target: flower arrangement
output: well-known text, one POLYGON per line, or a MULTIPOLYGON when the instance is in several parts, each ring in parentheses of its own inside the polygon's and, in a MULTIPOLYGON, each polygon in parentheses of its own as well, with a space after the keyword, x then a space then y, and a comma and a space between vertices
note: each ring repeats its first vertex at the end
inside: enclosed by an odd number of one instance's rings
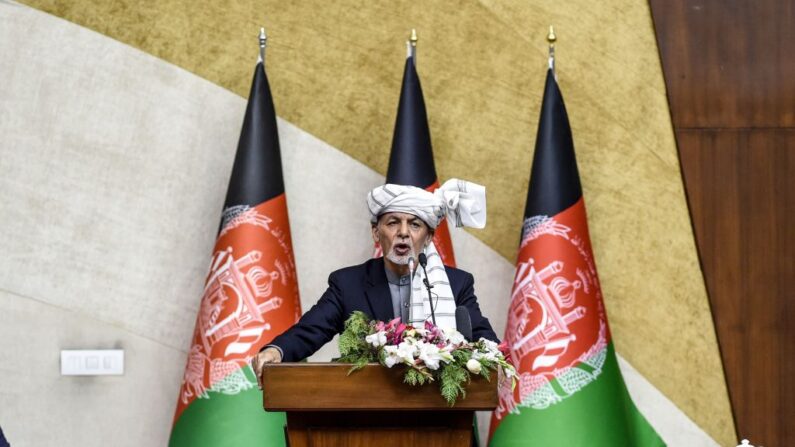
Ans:
POLYGON ((404 382, 415 386, 437 381, 442 395, 451 407, 459 396, 466 397, 465 386, 473 374, 479 375, 490 381, 490 373, 501 368, 505 379, 515 384, 515 370, 508 357, 506 346, 483 338, 474 342, 467 342, 462 334, 452 329, 442 329, 428 322, 421 329, 406 325, 397 318, 388 322, 370 321, 364 313, 358 311, 353 313, 345 323, 345 328, 339 339, 340 358, 334 361, 353 364, 349 374, 375 361, 388 368, 398 365, 405 365, 404 382))

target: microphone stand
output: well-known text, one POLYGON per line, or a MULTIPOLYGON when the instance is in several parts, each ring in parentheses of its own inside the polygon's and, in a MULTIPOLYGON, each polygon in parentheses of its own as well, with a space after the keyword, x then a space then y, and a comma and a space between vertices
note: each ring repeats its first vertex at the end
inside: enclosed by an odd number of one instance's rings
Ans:
POLYGON ((436 325, 435 314, 433 300, 431 293, 431 289, 434 287, 429 282, 427 272, 426 270, 427 258, 424 253, 421 253, 419 257, 419 263, 423 270, 424 275, 423 282, 427 289, 428 293, 429 300, 429 304, 431 311, 432 321, 435 327, 436 325))

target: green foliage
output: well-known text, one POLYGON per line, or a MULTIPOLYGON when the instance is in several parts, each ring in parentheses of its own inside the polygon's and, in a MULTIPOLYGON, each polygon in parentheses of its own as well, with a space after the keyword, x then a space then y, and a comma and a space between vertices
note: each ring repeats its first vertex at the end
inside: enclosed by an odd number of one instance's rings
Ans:
POLYGON ((350 355, 356 355, 361 349, 361 345, 360 341, 348 333, 342 333, 339 338, 338 344, 341 356, 341 357, 346 358, 350 355))
POLYGON ((498 367, 498 363, 494 361, 483 358, 482 357, 479 361, 482 367, 482 370, 492 371, 496 371, 498 367))
POLYGON ((459 364, 453 363, 442 366, 441 371, 440 390, 442 395, 451 407, 453 406, 459 394, 465 398, 466 394, 464 385, 469 382, 470 375, 467 369, 459 364))
POLYGON ((490 375, 491 371, 495 369, 495 367, 492 362, 481 360, 480 361, 481 367, 480 376, 484 377, 487 382, 490 382, 490 375))
POLYGON ((423 385, 427 382, 431 382, 432 378, 425 374, 414 368, 407 368, 407 369, 404 375, 404 383, 414 386, 423 385))
POLYGON ((365 353, 369 353, 368 345, 365 341, 365 337, 369 334, 370 329, 370 325, 365 314, 359 311, 354 311, 345 323, 344 330, 339 339, 339 347, 342 358, 351 359, 351 356, 359 357, 365 353))
POLYGON ((373 350, 365 340, 370 331, 370 325, 365 314, 359 311, 355 311, 345 322, 345 328, 339 339, 338 343, 341 356, 334 362, 354 364, 347 374, 349 374, 362 368, 371 362, 375 362, 379 360, 378 352, 373 350))
POLYGON ((353 365, 351 369, 349 370, 347 375, 349 375, 354 372, 365 367, 370 361, 366 356, 361 356, 363 357, 360 357, 354 361, 352 361, 353 365))
POLYGON ((369 334, 371 328, 369 320, 367 319, 367 315, 360 311, 354 311, 345 323, 345 330, 350 331, 358 335, 363 337, 369 334))
POLYGON ((457 349, 451 353, 454 359, 454 363, 465 364, 472 356, 472 351, 467 349, 457 349))

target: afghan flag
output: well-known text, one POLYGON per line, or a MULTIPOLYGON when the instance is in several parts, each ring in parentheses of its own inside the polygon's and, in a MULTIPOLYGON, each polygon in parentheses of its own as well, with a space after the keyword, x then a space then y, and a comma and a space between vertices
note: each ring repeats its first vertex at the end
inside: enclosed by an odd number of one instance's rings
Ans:
MULTIPOLYGON (((388 183, 414 186, 432 191, 440 186, 436 172, 426 111, 420 80, 416 70, 415 56, 411 53, 406 60, 402 85, 386 181, 388 183)), ((437 227, 433 241, 442 259, 443 264, 453 267, 456 266, 448 225, 444 223, 437 227)), ((376 251, 380 257, 380 248, 376 251)))
POLYGON ((217 237, 210 264, 178 400, 169 445, 173 447, 237 445, 284 445, 284 414, 266 413, 262 407, 262 395, 249 362, 260 348, 297 321, 301 314, 296 271, 288 219, 275 111, 264 67, 260 61, 256 66, 251 90, 217 237))
POLYGON ((665 444, 634 405, 626 389, 618 364, 611 337, 589 236, 586 213, 566 109, 552 70, 547 73, 542 107, 505 337, 512 358, 517 370, 518 385, 512 390, 509 381, 499 390, 499 405, 492 416, 490 446, 606 446, 660 446, 665 444))

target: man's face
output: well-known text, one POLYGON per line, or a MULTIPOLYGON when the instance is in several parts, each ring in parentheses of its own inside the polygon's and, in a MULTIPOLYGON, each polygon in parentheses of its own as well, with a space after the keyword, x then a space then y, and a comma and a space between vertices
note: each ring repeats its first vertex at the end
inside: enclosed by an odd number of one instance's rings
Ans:
POLYGON ((395 265, 395 267, 407 265, 410 257, 415 258, 431 240, 432 234, 429 228, 421 219, 414 215, 405 213, 394 212, 382 215, 372 229, 373 240, 381 245, 385 260, 395 265))

